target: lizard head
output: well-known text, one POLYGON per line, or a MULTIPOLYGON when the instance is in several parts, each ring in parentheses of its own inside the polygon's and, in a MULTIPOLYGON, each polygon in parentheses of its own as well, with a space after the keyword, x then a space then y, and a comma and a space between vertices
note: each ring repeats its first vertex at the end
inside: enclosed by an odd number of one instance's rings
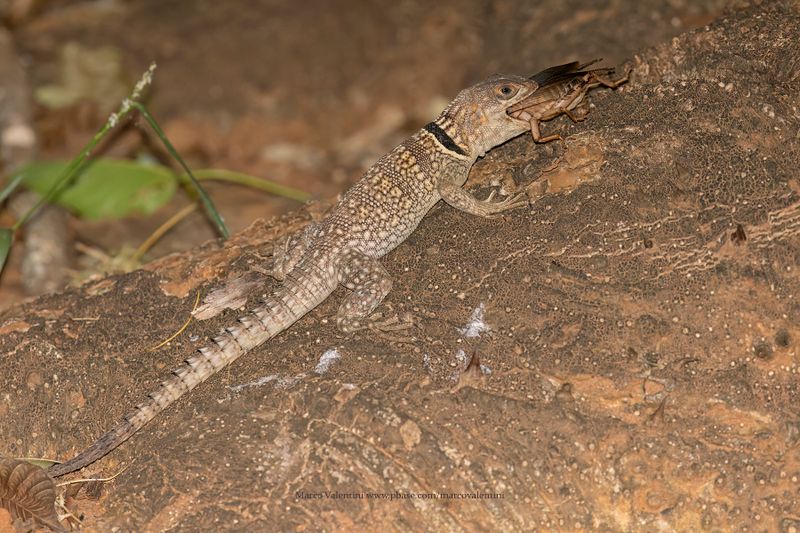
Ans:
POLYGON ((509 108, 531 96, 539 87, 538 83, 531 79, 514 75, 495 75, 460 92, 437 119, 437 123, 473 157, 481 157, 489 150, 531 129, 528 121, 508 113, 509 108))

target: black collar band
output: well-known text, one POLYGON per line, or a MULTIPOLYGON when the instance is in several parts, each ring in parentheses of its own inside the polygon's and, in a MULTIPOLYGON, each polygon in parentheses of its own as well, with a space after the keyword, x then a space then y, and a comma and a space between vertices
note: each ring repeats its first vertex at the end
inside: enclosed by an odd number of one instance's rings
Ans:
POLYGON ((442 146, 451 151, 463 156, 467 155, 466 151, 457 144, 439 125, 434 122, 431 122, 424 126, 425 130, 434 135, 434 136, 442 146))

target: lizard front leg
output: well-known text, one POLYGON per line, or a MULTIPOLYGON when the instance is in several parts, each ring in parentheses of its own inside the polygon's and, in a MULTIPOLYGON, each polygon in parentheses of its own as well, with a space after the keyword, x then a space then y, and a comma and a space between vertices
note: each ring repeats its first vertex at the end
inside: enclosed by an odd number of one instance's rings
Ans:
POLYGON ((500 201, 493 201, 494 192, 485 200, 479 200, 461 187, 466 179, 459 179, 456 172, 445 172, 438 184, 438 191, 442 199, 451 206, 462 211, 478 216, 489 217, 505 211, 529 205, 527 193, 523 192, 508 197, 500 201))

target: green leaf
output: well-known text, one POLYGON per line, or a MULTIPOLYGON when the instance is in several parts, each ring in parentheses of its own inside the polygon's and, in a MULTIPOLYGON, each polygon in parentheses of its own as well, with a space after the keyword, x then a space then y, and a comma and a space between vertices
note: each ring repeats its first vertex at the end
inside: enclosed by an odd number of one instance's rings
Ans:
POLYGON ((22 177, 21 175, 15 175, 9 182, 6 186, 0 193, 0 204, 14 191, 21 181, 22 177))
POLYGON ((11 246, 12 238, 13 233, 11 229, 7 228, 0 228, 0 272, 2 272, 6 260, 11 246))
MULTIPOLYGON (((89 163, 78 172, 77 178, 56 196, 55 201, 82 216, 91 219, 122 217, 132 213, 150 214, 169 200, 175 191, 177 184, 173 171, 158 165, 148 165, 126 160, 100 159, 89 163)), ((25 167, 20 171, 25 185, 42 196, 54 185, 69 163, 65 162, 35 162, 25 167)))
POLYGON ((310 199, 310 195, 301 190, 279 184, 273 181, 230 170, 222 169, 201 169, 193 171, 195 176, 198 180, 218 180, 225 181, 251 187, 257 189, 262 190, 277 196, 281 196, 301 202, 304 202, 310 199))

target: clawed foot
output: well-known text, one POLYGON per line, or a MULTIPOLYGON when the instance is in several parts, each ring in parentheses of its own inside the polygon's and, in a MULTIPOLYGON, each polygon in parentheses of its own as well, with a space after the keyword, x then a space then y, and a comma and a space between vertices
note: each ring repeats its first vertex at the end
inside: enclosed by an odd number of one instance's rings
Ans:
POLYGON ((365 328, 380 338, 391 342, 410 343, 414 341, 413 335, 402 335, 398 336, 396 332, 407 331, 413 328, 415 324, 412 315, 408 313, 397 314, 392 311, 390 307, 387 313, 379 312, 373 313, 369 318, 365 326, 365 328))
POLYGON ((493 201, 497 191, 493 189, 487 199, 480 202, 481 205, 485 207, 487 216, 497 215, 503 212, 521 207, 526 207, 529 205, 529 201, 526 191, 509 196, 502 200, 498 201, 493 201))

